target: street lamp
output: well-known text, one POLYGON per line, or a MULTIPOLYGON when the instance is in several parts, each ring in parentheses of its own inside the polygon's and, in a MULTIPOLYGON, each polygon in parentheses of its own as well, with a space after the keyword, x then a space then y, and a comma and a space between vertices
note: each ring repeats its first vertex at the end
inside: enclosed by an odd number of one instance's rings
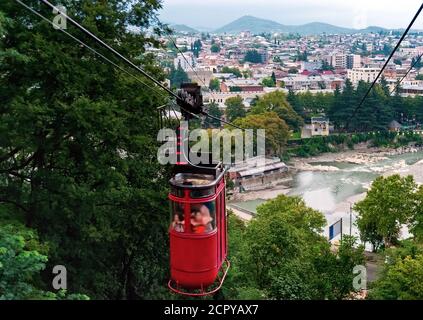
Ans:
POLYGON ((350 214, 350 221, 349 230, 350 228, 349 233, 351 237, 352 235, 352 210, 353 204, 351 202, 347 201, 349 203, 350 207, 349 216, 350 214))

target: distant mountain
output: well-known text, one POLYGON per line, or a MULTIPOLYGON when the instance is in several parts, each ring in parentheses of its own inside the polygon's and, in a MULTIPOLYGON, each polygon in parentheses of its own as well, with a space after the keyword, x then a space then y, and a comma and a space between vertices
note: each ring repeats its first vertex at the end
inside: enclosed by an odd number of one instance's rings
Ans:
POLYGON ((266 33, 271 32, 294 33, 298 33, 302 35, 321 34, 323 33, 332 34, 365 33, 378 32, 386 29, 374 26, 359 30, 356 29, 340 27, 325 23, 315 22, 296 26, 288 25, 284 25, 274 21, 258 18, 251 16, 244 16, 214 31, 216 33, 220 33, 237 34, 243 31, 249 31, 253 33, 266 33))
POLYGON ((357 32, 358 31, 350 28, 348 28, 340 27, 325 23, 315 22, 314 22, 302 25, 293 27, 293 33, 295 29, 297 33, 304 34, 319 34, 323 33, 330 34, 345 34, 357 32))
POLYGON ((251 16, 244 16, 214 31, 216 33, 227 33, 234 34, 239 33, 243 31, 249 31, 253 33, 271 32, 275 32, 279 31, 280 32, 285 26, 276 22, 269 20, 258 18, 251 16))
POLYGON ((374 26, 370 26, 366 28, 361 30, 361 31, 369 33, 377 33, 382 31, 383 32, 390 30, 382 27, 374 26))
POLYGON ((187 33, 199 33, 199 31, 195 29, 184 24, 170 24, 172 25, 168 26, 176 32, 187 33))

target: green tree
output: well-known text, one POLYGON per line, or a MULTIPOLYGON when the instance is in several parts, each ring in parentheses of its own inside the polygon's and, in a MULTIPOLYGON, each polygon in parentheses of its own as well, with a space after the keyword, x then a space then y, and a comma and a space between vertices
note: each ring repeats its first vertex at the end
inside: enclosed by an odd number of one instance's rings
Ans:
POLYGON ((248 50, 245 55, 244 60, 246 62, 254 63, 256 64, 263 63, 262 57, 260 53, 256 50, 248 50))
POLYGON ((400 59, 395 59, 393 60, 394 64, 401 66, 402 66, 402 60, 400 59))
POLYGON ((238 298, 245 295, 250 298, 291 299, 341 299, 346 297, 353 291, 352 270, 355 265, 364 263, 363 247, 354 248, 355 240, 347 237, 336 254, 332 253, 326 239, 321 235, 322 229, 326 223, 323 215, 319 212, 307 207, 299 197, 288 197, 282 195, 261 205, 257 210, 257 214, 251 222, 246 226, 239 221, 234 227, 230 224, 230 236, 236 242, 231 245, 230 250, 233 271, 225 285, 224 291, 232 298, 238 298))
POLYGON ((334 94, 334 99, 332 104, 329 109, 328 113, 331 120, 337 128, 342 130, 346 128, 347 126, 352 127, 351 122, 352 121, 351 116, 357 104, 353 85, 348 78, 342 91, 338 87, 334 94))
POLYGON ((210 80, 209 85, 209 89, 213 91, 220 91, 220 83, 219 79, 215 78, 214 78, 210 80))
POLYGON ((228 121, 232 122, 238 118, 242 118, 246 116, 246 112, 242 97, 238 95, 239 96, 229 98, 225 100, 226 110, 226 116, 228 121))
POLYGON ((296 61, 308 61, 308 55, 307 51, 304 51, 302 52, 299 51, 297 52, 296 61))
POLYGON ((284 120, 280 119, 278 115, 274 112, 268 112, 261 114, 250 114, 243 118, 239 118, 235 120, 234 124, 242 128, 249 129, 264 129, 266 136, 266 153, 272 155, 281 155, 282 150, 285 146, 289 136, 289 129, 287 125, 284 120))
POLYGON ((389 56, 393 50, 393 47, 389 44, 384 44, 383 49, 382 51, 385 56, 389 56))
POLYGON ((334 69, 334 67, 325 60, 323 60, 322 63, 321 70, 324 71, 333 71, 334 69))
POLYGON ((186 83, 191 82, 187 74, 182 68, 180 63, 179 61, 178 66, 176 69, 172 66, 169 76, 170 81, 172 89, 173 88, 179 88, 182 83, 186 83))
MULTIPOLYGON (((96 299, 131 299, 167 297, 166 283, 168 258, 166 189, 170 169, 157 164, 157 141, 156 108, 166 101, 154 91, 142 85, 133 78, 117 70, 13 1, 1 1, 0 8, 2 15, 0 46, 0 101, 0 212, 8 212, 12 218, 19 218, 26 225, 36 230, 42 242, 49 243, 50 249, 46 268, 65 262, 70 280, 68 285, 71 292, 80 292, 96 299)), ((160 81, 165 81, 165 74, 145 50, 147 46, 161 47, 161 43, 150 33, 132 33, 127 25, 143 26, 142 30, 150 30, 150 26, 157 26, 155 16, 161 6, 159 1, 137 2, 128 7, 127 1, 85 2, 69 0, 64 4, 70 17, 83 17, 82 24, 142 67, 160 81)), ((49 8, 39 10, 47 16, 52 13, 49 8)), ((42 281, 49 284, 50 276, 42 281)))
MULTIPOLYGON (((251 273, 251 279, 254 279, 258 288, 264 289, 268 287, 278 276, 283 275, 277 270, 286 270, 299 259, 302 259, 305 266, 307 266, 307 262, 308 254, 315 249, 319 252, 318 246, 328 246, 325 240, 317 234, 322 230, 325 223, 323 215, 316 211, 306 207, 304 203, 300 198, 280 196, 279 197, 259 207, 256 219, 252 220, 247 229, 245 237, 247 254, 244 263, 247 272, 251 273), (307 244, 315 243, 313 248, 307 244)), ((282 295, 274 288, 273 290, 275 298, 286 299, 285 290, 282 295)), ((302 298, 300 295, 295 298, 302 298)), ((302 273, 306 276, 308 273, 302 273)))
POLYGON ((415 69, 419 70, 420 69, 423 67, 423 65, 421 61, 421 57, 417 56, 419 57, 413 57, 412 60, 411 65, 413 65, 415 69))
POLYGON ((420 186, 417 192, 416 193, 416 210, 415 214, 412 218, 411 223, 411 231, 415 237, 418 241, 422 241, 423 239, 423 186, 420 186))
MULTIPOLYGON (((220 109, 217 103, 213 102, 208 105, 208 113, 213 116, 220 119, 221 118, 223 114, 220 109)), ((212 126, 216 128, 220 128, 221 126, 221 121, 214 119, 210 119, 206 121, 212 126)))
POLYGON ((192 45, 192 46, 191 50, 196 58, 200 57, 199 56, 200 51, 201 53, 202 47, 202 43, 200 39, 197 39, 192 45))
POLYGON ((415 257, 409 256, 402 258, 397 258, 393 263, 386 265, 380 278, 373 284, 369 293, 369 299, 396 300, 423 300, 423 290, 422 286, 423 280, 423 254, 419 254, 415 257))
POLYGON ((288 102, 284 93, 280 91, 276 91, 271 93, 266 94, 259 99, 256 104, 250 111, 254 114, 258 114, 272 111, 277 113, 279 117, 285 121, 292 130, 299 130, 304 123, 302 118, 296 113, 288 102))
POLYGON ((275 86, 277 81, 275 73, 273 72, 272 71, 271 77, 273 81, 275 84, 275 86))
POLYGON ((0 300, 50 299, 48 300, 67 299, 88 299, 88 296, 76 294, 69 295, 64 291, 56 293, 42 290, 39 286, 40 280, 40 272, 45 269, 48 260, 45 254, 48 250, 47 246, 40 244, 37 237, 34 232, 18 224, 0 224, 0 300))
POLYGON ((397 242, 400 230, 402 225, 409 223, 411 218, 415 216, 416 208, 415 194, 417 187, 411 175, 403 178, 398 175, 394 175, 386 178, 382 177, 377 178, 373 183, 365 199, 357 203, 353 208, 358 212, 357 225, 359 229, 362 240, 371 242, 375 246, 379 243, 382 237, 385 246, 388 247, 397 242))
POLYGON ((244 70, 243 72, 242 70, 242 74, 245 79, 251 78, 252 76, 252 71, 250 70, 244 70))
POLYGON ((243 76, 241 72, 238 68, 233 68, 225 66, 221 70, 222 73, 230 73, 234 74, 237 78, 241 78, 243 76))
POLYGON ((289 90, 288 94, 286 98, 288 102, 292 107, 296 113, 303 116, 304 114, 304 110, 303 106, 300 102, 297 95, 294 90, 289 90))
POLYGON ((215 43, 215 45, 214 43, 211 47, 211 52, 214 53, 219 53, 221 49, 219 45, 215 43))
POLYGON ((266 77, 268 78, 263 78, 261 84, 265 87, 274 87, 276 86, 276 82, 273 81, 272 77, 266 77))

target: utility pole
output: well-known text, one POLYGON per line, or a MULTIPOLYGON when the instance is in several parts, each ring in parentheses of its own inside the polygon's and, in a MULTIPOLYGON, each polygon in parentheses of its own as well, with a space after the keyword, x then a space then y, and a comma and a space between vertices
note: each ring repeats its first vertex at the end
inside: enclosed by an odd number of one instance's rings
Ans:
POLYGON ((349 202, 350 206, 350 236, 352 236, 352 204, 350 203, 349 202))

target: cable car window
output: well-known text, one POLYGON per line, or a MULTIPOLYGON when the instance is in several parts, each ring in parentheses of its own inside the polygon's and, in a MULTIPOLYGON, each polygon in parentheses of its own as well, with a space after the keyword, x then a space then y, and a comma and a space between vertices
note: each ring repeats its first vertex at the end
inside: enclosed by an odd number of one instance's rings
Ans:
POLYGON ((178 173, 171 181, 171 182, 177 185, 184 186, 196 186, 207 185, 213 182, 214 181, 214 177, 212 175, 200 174, 182 173, 178 173))
POLYGON ((191 229, 193 233, 198 234, 202 234, 207 233, 213 231, 216 227, 216 205, 214 200, 210 202, 206 202, 202 204, 195 204, 191 205, 191 229))
POLYGON ((172 211, 172 216, 171 229, 176 231, 177 232, 184 232, 185 229, 184 224, 185 226, 184 215, 184 204, 182 203, 172 202, 172 208, 171 213, 172 211))
POLYGON ((172 186, 171 189, 171 194, 177 197, 182 198, 184 197, 184 190, 180 188, 177 188, 172 186))
POLYGON ((206 189, 202 189, 192 190, 190 194, 190 197, 193 198, 202 198, 212 196, 214 193, 214 188, 208 188, 206 189))

